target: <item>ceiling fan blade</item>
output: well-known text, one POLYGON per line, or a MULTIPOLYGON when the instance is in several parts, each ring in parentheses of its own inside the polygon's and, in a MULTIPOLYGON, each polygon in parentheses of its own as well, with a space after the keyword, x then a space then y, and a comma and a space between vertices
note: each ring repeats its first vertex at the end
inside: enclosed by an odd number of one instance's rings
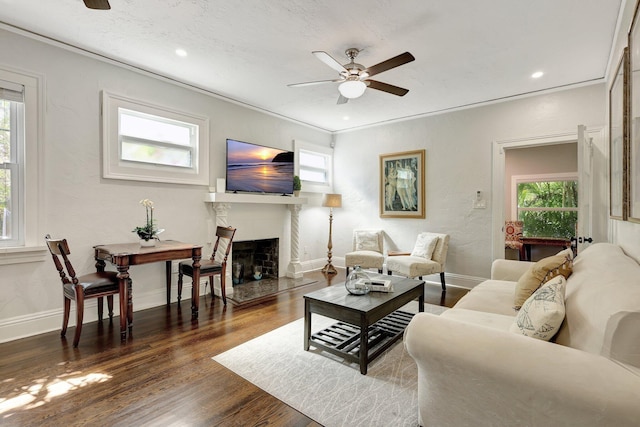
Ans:
POLYGON ((109 0, 83 0, 86 7, 91 9, 102 10, 107 10, 111 9, 110 5, 108 1, 109 0))
POLYGON ((393 94, 399 96, 403 96, 407 94, 409 90, 396 86, 374 80, 366 80, 365 82, 370 88, 382 91, 393 94))
POLYGON ((338 105, 347 103, 348 102, 348 98, 347 98, 342 95, 340 95, 337 101, 337 103, 338 105))
POLYGON ((397 56, 382 62, 367 68, 361 73, 366 73, 370 77, 383 72, 407 63, 415 60, 415 58, 410 52, 406 52, 397 56))
POLYGON ((312 51, 313 55, 330 67, 339 72, 347 72, 346 68, 336 60, 324 51, 312 51))
POLYGON ((315 81, 290 84, 286 85, 289 87, 299 87, 315 85, 329 83, 337 82, 341 82, 345 80, 343 79, 333 79, 331 80, 327 80, 315 81))

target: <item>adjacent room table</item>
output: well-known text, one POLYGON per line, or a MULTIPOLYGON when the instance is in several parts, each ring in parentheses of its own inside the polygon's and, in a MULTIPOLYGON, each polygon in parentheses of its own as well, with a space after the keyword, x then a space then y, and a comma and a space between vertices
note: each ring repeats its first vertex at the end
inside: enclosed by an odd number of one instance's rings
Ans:
POLYGON ((565 248, 571 248, 571 240, 564 238, 542 237, 523 237, 522 242, 525 248, 526 261, 531 261, 531 248, 533 245, 548 246, 557 246, 565 248))
POLYGON ((305 295, 304 349, 309 351, 310 345, 329 352, 359 364, 361 374, 366 374, 369 363, 400 338, 406 326, 414 315, 398 309, 417 298, 419 312, 424 311, 424 281, 394 276, 379 276, 371 275, 371 279, 392 280, 393 292, 373 292, 360 296, 348 294, 343 282, 305 295), (313 312, 340 321, 328 328, 311 335, 311 318, 313 312))
POLYGON ((131 282, 129 272, 129 266, 164 261, 166 262, 166 276, 167 304, 170 304, 171 270, 171 261, 192 258, 193 262, 193 280, 191 304, 192 314, 192 319, 197 319, 199 306, 199 289, 201 246, 171 240, 166 241, 158 241, 154 247, 141 247, 139 243, 130 243, 99 245, 94 246, 96 265, 97 271, 105 271, 106 260, 115 265, 118 271, 120 306, 120 331, 122 340, 126 340, 127 324, 131 336, 133 323, 133 310, 131 282))

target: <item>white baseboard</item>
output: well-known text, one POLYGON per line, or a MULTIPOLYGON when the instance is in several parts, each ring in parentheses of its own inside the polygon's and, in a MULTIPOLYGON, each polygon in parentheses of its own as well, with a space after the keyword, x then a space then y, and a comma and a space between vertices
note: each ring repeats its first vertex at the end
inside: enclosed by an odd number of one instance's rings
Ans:
MULTIPOLYGON (((0 343, 11 341, 53 331, 60 331, 63 317, 63 306, 58 309, 40 312, 6 319, 0 322, 0 343)), ((141 293, 134 289, 134 312, 166 304, 166 287, 162 287, 141 293)), ((85 302, 84 324, 97 321, 97 299, 90 299, 85 302)), ((182 299, 191 300, 191 282, 185 282, 183 286, 182 299)), ((69 323, 68 327, 74 327, 76 318, 75 303, 72 302, 69 323)), ((177 284, 173 284, 171 291, 171 302, 177 302, 177 284)), ((119 305, 116 297, 114 303, 114 316, 119 316, 119 305)), ((204 295, 204 281, 200 287, 200 292, 204 295)), ((108 320, 105 300, 104 317, 108 320)))

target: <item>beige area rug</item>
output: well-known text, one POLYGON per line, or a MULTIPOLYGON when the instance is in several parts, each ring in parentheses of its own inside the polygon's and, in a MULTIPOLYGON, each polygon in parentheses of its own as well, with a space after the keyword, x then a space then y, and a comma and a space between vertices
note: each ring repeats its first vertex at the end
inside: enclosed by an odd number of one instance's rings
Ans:
MULTIPOLYGON (((313 348, 309 351, 303 351, 303 318, 295 321, 212 358, 216 361, 295 409, 324 426, 365 427, 410 426, 414 427, 418 424, 417 415, 417 368, 414 361, 405 351, 401 340, 372 362, 369 366, 367 375, 361 375, 357 364, 347 362, 336 356, 313 348)), ((313 314, 311 329, 315 332, 333 324, 335 320, 313 314)), ((425 312, 439 314, 447 308, 425 304, 425 312)), ((402 308, 405 312, 417 312, 417 302, 413 302, 402 308)))

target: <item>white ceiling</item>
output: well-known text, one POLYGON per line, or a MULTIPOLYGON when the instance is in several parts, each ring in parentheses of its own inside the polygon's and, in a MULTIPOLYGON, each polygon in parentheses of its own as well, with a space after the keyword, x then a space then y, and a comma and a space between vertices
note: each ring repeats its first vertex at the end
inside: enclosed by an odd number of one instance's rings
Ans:
POLYGON ((602 80, 605 75, 622 0, 350 0, 245 0, 233 1, 203 0, 109 0, 112 8, 108 11, 88 10, 81 0, 0 0, 0 21, 7 24, 198 87, 227 98, 330 131, 337 131, 570 85, 602 80), (315 50, 324 50, 342 63, 348 63, 344 50, 351 47, 363 49, 356 62, 370 66, 407 51, 415 55, 415 61, 378 75, 374 79, 409 89, 409 93, 402 98, 368 88, 362 97, 337 106, 337 83, 291 88, 286 84, 337 78, 338 74, 311 54, 315 50), (174 54, 177 47, 186 50, 189 54, 182 59, 174 54), (529 76, 539 69, 546 73, 536 81, 529 76))

